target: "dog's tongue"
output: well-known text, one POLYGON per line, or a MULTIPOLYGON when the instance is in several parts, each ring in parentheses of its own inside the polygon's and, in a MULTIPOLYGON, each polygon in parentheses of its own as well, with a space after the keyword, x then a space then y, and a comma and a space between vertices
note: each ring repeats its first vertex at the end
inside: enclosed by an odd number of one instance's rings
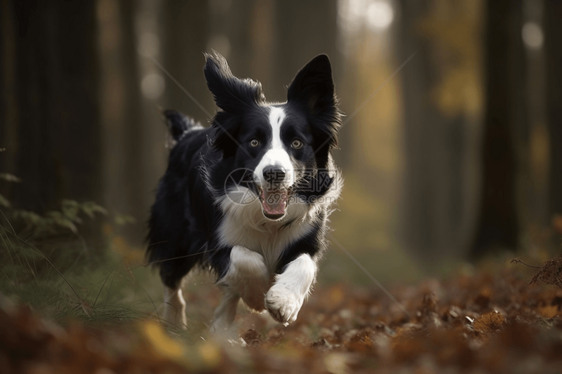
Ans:
POLYGON ((287 192, 282 190, 262 190, 262 201, 263 209, 267 214, 274 215, 281 215, 285 214, 287 204, 288 196, 287 192))

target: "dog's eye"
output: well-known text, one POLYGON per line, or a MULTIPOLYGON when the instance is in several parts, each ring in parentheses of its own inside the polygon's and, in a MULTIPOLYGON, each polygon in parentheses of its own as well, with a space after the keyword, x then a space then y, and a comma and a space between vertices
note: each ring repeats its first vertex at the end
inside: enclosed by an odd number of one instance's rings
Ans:
POLYGON ((303 147, 304 143, 300 140, 298 139, 292 140, 291 147, 295 149, 299 149, 303 147))
POLYGON ((251 147, 257 147, 259 145, 259 141, 256 139, 252 139, 250 142, 251 147))

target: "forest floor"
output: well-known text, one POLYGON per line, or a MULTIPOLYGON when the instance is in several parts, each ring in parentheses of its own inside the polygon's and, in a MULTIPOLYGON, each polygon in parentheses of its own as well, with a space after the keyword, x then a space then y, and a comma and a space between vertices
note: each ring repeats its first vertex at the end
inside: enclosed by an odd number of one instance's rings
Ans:
MULTIPOLYGON (((476 271, 471 275, 458 275, 442 281, 429 279, 412 286, 397 286, 388 288, 396 303, 378 288, 347 285, 319 285, 302 309, 296 322, 286 327, 276 323, 266 314, 240 313, 230 339, 218 339, 209 334, 204 323, 195 319, 209 320, 208 308, 205 316, 189 308, 190 326, 187 332, 163 328, 155 312, 129 318, 103 316, 108 305, 98 302, 101 290, 95 298, 74 300, 74 310, 80 318, 56 318, 4 296, 0 296, 0 373, 28 373, 32 374, 63 373, 185 373, 189 372, 236 373, 288 372, 293 373, 367 373, 562 373, 562 318, 561 259, 554 259, 540 269, 531 269, 517 263, 500 266, 494 271, 476 271)), ((200 303, 213 304, 218 300, 218 292, 209 292, 210 283, 190 290, 186 301, 195 309, 200 303)))

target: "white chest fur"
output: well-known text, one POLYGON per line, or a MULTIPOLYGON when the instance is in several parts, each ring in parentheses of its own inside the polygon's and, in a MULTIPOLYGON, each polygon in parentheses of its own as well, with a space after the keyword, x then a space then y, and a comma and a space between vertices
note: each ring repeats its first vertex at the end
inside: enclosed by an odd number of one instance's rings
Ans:
POLYGON ((306 204, 294 203, 288 206, 286 218, 279 222, 273 222, 263 217, 261 204, 257 198, 250 203, 240 204, 231 200, 228 196, 224 196, 219 203, 224 213, 223 219, 219 228, 220 244, 227 246, 241 246, 261 254, 264 259, 269 270, 274 272, 279 258, 287 247, 292 243, 305 235, 313 229, 311 216, 312 212, 306 204), (283 227, 289 221, 294 221, 289 226, 283 227))

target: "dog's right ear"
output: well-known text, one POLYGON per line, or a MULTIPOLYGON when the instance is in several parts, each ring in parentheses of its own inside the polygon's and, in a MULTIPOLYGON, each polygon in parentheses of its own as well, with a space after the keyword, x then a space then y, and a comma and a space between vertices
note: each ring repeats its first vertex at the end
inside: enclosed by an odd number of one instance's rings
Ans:
POLYGON ((204 69, 204 72, 208 87, 214 97, 217 106, 227 112, 234 114, 238 114, 250 107, 255 107, 266 100, 262 92, 261 83, 248 79, 239 79, 232 74, 225 57, 215 52, 212 54, 205 54, 206 61, 204 69))

